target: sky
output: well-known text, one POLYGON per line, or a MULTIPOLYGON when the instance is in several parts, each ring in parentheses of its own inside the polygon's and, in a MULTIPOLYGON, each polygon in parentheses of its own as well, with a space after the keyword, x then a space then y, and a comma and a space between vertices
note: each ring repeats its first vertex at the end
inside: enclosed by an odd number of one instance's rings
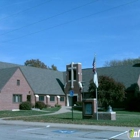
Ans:
POLYGON ((140 57, 140 0, 0 0, 0 61, 5 62, 19 64, 24 65, 25 60, 38 59, 50 67, 54 64, 59 71, 65 71, 67 65, 72 62, 77 63, 81 63, 83 69, 88 68, 92 68, 92 64, 94 56, 96 56, 96 67, 104 67, 105 63, 114 60, 134 59, 140 57))

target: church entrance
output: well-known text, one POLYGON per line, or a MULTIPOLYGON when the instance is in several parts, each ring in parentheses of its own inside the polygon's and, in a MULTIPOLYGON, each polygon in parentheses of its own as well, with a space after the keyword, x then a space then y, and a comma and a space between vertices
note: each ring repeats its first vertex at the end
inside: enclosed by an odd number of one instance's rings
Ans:
POLYGON ((27 95, 27 101, 30 102, 31 102, 31 95, 27 95))
POLYGON ((72 97, 69 95, 68 94, 67 106, 71 106, 75 104, 76 104, 78 96, 79 95, 75 95, 72 97))

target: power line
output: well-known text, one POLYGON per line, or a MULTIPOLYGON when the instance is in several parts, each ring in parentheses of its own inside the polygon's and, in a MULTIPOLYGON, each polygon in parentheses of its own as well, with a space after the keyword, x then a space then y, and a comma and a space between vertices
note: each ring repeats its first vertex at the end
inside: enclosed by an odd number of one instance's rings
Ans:
POLYGON ((53 18, 64 14, 75 10, 83 7, 93 3, 99 0, 96 0, 85 4, 71 9, 60 13, 46 18, 38 21, 36 22, 34 22, 32 23, 21 27, 8 32, 1 34, 0 35, 0 36, 13 32, 21 29, 27 27, 31 26, 44 21, 48 20, 53 18))
POLYGON ((16 13, 10 15, 2 18, 1 17, 0 21, 8 18, 16 15, 20 13, 22 13, 29 10, 40 6, 53 0, 49 0, 45 2, 40 4, 26 9, 16 13))
POLYGON ((31 35, 36 34, 40 32, 55 28, 60 26, 74 22, 79 20, 93 16, 101 13, 106 12, 111 10, 116 9, 123 6, 133 3, 139 0, 135 0, 130 2, 117 6, 104 10, 91 14, 83 17, 79 18, 69 21, 56 25, 45 29, 41 30, 28 34, 25 35, 17 38, 12 39, 7 41, 2 41, 5 42, 11 41, 26 37, 31 35))

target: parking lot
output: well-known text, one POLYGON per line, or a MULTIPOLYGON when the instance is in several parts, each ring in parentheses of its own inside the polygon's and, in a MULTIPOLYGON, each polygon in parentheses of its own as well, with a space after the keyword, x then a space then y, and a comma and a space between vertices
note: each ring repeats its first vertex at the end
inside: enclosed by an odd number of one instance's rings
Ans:
MULTIPOLYGON (((74 128, 70 128, 62 126, 58 127, 58 124, 56 127, 49 125, 51 124, 41 126, 37 125, 35 126, 28 124, 30 125, 9 124, 1 124, 0 127, 0 138, 6 140, 32 140, 30 139, 38 140, 42 139, 43 140, 59 140, 57 139, 66 140, 92 140, 110 140, 108 139, 115 140, 128 140, 127 131, 127 130, 122 131, 106 130, 92 129, 74 128)), ((140 138, 133 138, 134 140, 140 138)))

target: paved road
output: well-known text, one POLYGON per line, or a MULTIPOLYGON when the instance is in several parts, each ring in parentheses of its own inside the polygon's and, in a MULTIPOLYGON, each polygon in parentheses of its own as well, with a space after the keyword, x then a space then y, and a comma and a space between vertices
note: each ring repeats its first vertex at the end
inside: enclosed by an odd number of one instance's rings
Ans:
MULTIPOLYGON (((0 119, 0 139, 3 140, 33 140, 31 139, 38 140, 60 140, 58 139, 65 140, 112 140, 128 140, 128 136, 127 135, 128 131, 132 129, 131 127, 120 127, 106 126, 86 125, 68 124, 50 123, 32 122, 16 121, 4 120, 0 119)), ((69 112, 70 110, 70 108, 65 108, 65 107, 53 114, 65 113, 63 112, 69 112)), ((140 137, 136 138, 131 139, 133 140, 139 140, 140 138, 140 137)), ((140 128, 135 128, 133 129, 137 131, 140 130, 140 128)))
POLYGON ((0 139, 5 140, 45 140, 60 140, 58 139, 65 140, 110 140, 128 140, 127 134, 126 131, 120 131, 108 130, 94 129, 70 128, 62 126, 58 127, 59 126, 51 126, 51 124, 41 125, 40 126, 38 125, 34 126, 29 124, 24 125, 14 124, 1 124, 0 127, 0 139))

